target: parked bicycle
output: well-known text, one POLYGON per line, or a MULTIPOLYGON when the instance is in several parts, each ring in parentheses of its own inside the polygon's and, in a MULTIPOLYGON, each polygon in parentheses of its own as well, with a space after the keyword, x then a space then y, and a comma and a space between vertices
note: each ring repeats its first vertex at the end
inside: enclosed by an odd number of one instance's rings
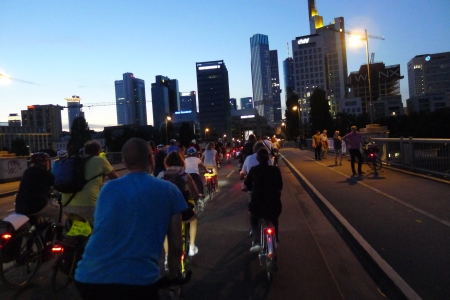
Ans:
POLYGON ((382 164, 381 159, 377 154, 379 151, 379 147, 373 140, 372 142, 366 143, 364 148, 363 155, 363 162, 367 163, 369 167, 375 170, 375 174, 377 174, 377 171, 381 169, 382 168, 382 164))
MULTIPOLYGON (((0 272, 0 281, 6 285, 13 288, 24 288, 30 283, 37 273, 40 268, 42 263, 49 261, 54 257, 51 250, 54 244, 56 237, 56 223, 52 220, 41 217, 29 217, 14 213, 3 220, 0 227, 1 238, 0 245, 0 261, 1 265, 0 272)), ((61 200, 59 192, 58 194, 52 194, 52 198, 56 200, 61 206, 61 200)))

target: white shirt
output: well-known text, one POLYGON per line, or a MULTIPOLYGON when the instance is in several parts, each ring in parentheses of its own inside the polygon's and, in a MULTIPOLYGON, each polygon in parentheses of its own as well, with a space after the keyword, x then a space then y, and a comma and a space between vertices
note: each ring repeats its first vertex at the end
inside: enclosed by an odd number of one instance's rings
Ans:
POLYGON ((268 148, 269 152, 271 151, 273 147, 272 142, 268 140, 265 140, 263 141, 268 148))
POLYGON ((189 174, 190 173, 194 173, 199 174, 199 170, 198 166, 202 163, 200 159, 198 157, 192 156, 191 157, 187 157, 185 160, 185 172, 189 174))
MULTIPOLYGON (((252 167, 258 165, 259 165, 259 163, 256 158, 256 153, 253 154, 248 156, 247 156, 245 160, 242 168, 241 173, 247 175, 252 167)), ((272 165, 272 160, 269 158, 268 164, 271 165, 272 165)))

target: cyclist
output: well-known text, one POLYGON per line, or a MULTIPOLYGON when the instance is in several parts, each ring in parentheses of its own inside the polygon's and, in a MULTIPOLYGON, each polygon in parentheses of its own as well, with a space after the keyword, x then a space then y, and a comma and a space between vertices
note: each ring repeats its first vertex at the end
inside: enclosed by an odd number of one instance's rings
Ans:
POLYGON ((218 153, 214 148, 214 143, 210 142, 206 147, 201 159, 205 166, 207 170, 212 168, 214 175, 215 173, 215 180, 216 192, 219 192, 218 181, 217 163, 218 159, 218 153))
POLYGON ((253 151, 253 147, 257 140, 254 134, 250 134, 249 137, 248 142, 244 144, 243 150, 242 150, 239 161, 240 169, 241 171, 241 168, 244 162, 246 157, 254 153, 253 151))
POLYGON ((169 153, 174 151, 179 152, 181 152, 181 150, 177 145, 177 141, 175 139, 171 139, 169 143, 170 143, 170 145, 167 149, 167 154, 169 154, 169 153))
POLYGON ((62 237, 63 227, 65 223, 65 215, 61 215, 61 221, 59 221, 60 213, 60 206, 51 200, 51 188, 54 183, 55 179, 54 175, 50 171, 50 156, 44 152, 36 152, 31 155, 31 163, 30 167, 26 169, 21 179, 15 202, 15 212, 21 214, 28 216, 38 216, 50 218, 58 222, 57 233, 57 239, 61 241, 62 237))
POLYGON ((199 166, 205 168, 205 166, 201 160, 197 157, 197 152, 195 148, 188 148, 187 153, 188 157, 186 158, 185 159, 185 172, 189 174, 195 182, 197 189, 200 194, 203 194, 203 186, 204 184, 199 172, 199 166))
POLYGON ((270 220, 274 226, 277 241, 278 243, 278 218, 281 213, 282 208, 281 199, 281 192, 283 185, 280 169, 275 166, 268 165, 269 157, 269 153, 266 148, 262 148, 257 151, 256 157, 259 163, 259 165, 252 167, 245 180, 244 183, 249 191, 251 191, 251 200, 249 204, 250 220, 252 231, 253 242, 250 251, 254 252, 258 252, 260 248, 259 219, 262 218, 270 220))
POLYGON ((95 177, 96 175, 103 174, 91 180, 73 197, 71 193, 62 193, 62 202, 65 206, 64 211, 67 213, 73 213, 82 216, 92 224, 94 223, 94 214, 97 198, 103 183, 103 175, 106 175, 110 179, 118 178, 118 175, 108 160, 104 159, 99 156, 101 148, 101 145, 96 141, 92 140, 87 142, 84 147, 84 153, 88 156, 93 156, 86 162, 85 169, 85 178, 88 179, 95 177), (71 197, 73 199, 68 202, 71 197))
MULTIPOLYGON (((253 152, 255 153, 248 156, 247 156, 244 162, 241 172, 240 176, 241 180, 244 180, 247 175, 252 167, 258 165, 259 163, 256 155, 259 149, 264 148, 265 148, 263 142, 256 142, 253 147, 253 152)), ((269 158, 268 162, 266 162, 270 165, 272 165, 272 160, 269 158)), ((247 191, 247 189, 245 185, 242 191, 247 191)))
POLYGON ((154 165, 153 174, 156 178, 160 172, 165 170, 164 160, 167 154, 165 150, 165 146, 161 144, 157 146, 158 152, 154 157, 154 165))
MULTIPOLYGON (((166 156, 165 161, 166 171, 160 172, 158 178, 170 181, 176 185, 180 190, 185 198, 186 203, 187 202, 190 194, 196 198, 203 196, 199 194, 197 190, 196 185, 191 176, 184 171, 186 165, 183 157, 180 152, 172 151, 166 156)), ((197 232, 197 216, 192 205, 188 202, 188 209, 182 212, 182 221, 190 223, 190 239, 189 256, 193 256, 198 253, 198 248, 195 243, 197 232)), ((168 249, 167 238, 164 243, 164 247, 167 259, 168 249)))
POLYGON ((83 299, 158 299, 158 288, 156 284, 160 276, 160 271, 158 263, 165 235, 169 238, 169 277, 174 278, 178 275, 180 267, 181 247, 181 212, 187 208, 184 198, 180 192, 173 184, 157 179, 149 174, 149 160, 150 150, 146 141, 138 138, 132 138, 126 142, 122 149, 123 162, 130 172, 119 179, 108 181, 99 194, 95 220, 94 230, 86 246, 82 259, 78 264, 75 275, 75 284, 83 299))

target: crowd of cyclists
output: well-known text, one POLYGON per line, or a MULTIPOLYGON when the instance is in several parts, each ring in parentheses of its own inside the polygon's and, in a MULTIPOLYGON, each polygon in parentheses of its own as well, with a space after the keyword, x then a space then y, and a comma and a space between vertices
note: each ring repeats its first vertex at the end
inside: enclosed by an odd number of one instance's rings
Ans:
MULTIPOLYGON (((199 251, 195 243, 198 217, 193 207, 187 204, 189 196, 201 198, 205 184, 203 173, 210 168, 215 175, 217 193, 219 189, 218 170, 224 158, 233 156, 239 160, 240 179, 245 180, 242 191, 248 191, 250 223, 253 231, 260 217, 270 218, 275 226, 278 241, 278 217, 281 212, 281 191, 283 184, 280 171, 277 166, 279 145, 276 139, 263 137, 258 140, 252 133, 244 144, 225 142, 220 139, 216 142, 200 143, 193 139, 187 149, 172 139, 168 146, 136 138, 128 140, 122 148, 123 163, 129 172, 120 178, 101 150, 100 143, 89 140, 79 154, 94 156, 86 162, 86 178, 99 173, 103 175, 89 182, 74 197, 69 194, 62 194, 63 206, 69 198, 73 198, 63 212, 79 214, 91 223, 93 231, 75 274, 76 285, 84 299, 101 299, 108 295, 115 296, 120 295, 140 299, 143 292, 153 294, 160 274, 158 263, 162 245, 165 253, 165 266, 168 270, 167 276, 172 278, 178 276, 181 251, 181 222, 190 222, 190 240, 189 255, 194 257, 199 251), (110 179, 104 184, 104 178, 110 179)), ((22 177, 16 200, 16 213, 53 218, 59 215, 60 208, 51 201, 50 196, 55 177, 52 173, 49 154, 41 152, 31 155, 31 164, 22 177)), ((260 241, 255 233, 250 251, 258 251, 260 241)), ((59 239, 63 239, 64 219, 58 224, 59 239)), ((67 151, 60 150, 57 159, 67 159, 67 151)))

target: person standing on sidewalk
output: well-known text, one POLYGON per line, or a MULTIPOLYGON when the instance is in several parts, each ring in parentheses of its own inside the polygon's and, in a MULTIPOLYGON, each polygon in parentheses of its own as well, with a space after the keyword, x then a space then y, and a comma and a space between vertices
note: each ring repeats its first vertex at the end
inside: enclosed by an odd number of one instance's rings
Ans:
POLYGON ((338 159, 338 157, 340 157, 340 161, 339 164, 341 167, 342 163, 342 139, 340 135, 339 136, 340 132, 337 130, 336 129, 333 139, 333 144, 335 155, 335 165, 338 165, 337 161, 338 159))
POLYGON ((351 167, 353 175, 354 176, 356 176, 355 166, 354 165, 356 156, 358 159, 358 175, 362 177, 362 155, 360 149, 361 145, 365 146, 363 142, 362 137, 358 131, 356 126, 352 126, 351 128, 351 132, 344 136, 343 139, 345 141, 351 157, 351 167))
POLYGON ((322 137, 320 133, 320 130, 317 130, 315 135, 313 135, 312 140, 312 145, 315 151, 315 159, 316 161, 322 159, 321 154, 322 156, 322 137))
POLYGON ((323 130, 322 137, 321 135, 322 151, 322 158, 324 159, 328 158, 327 157, 329 146, 327 132, 327 130, 323 130))

